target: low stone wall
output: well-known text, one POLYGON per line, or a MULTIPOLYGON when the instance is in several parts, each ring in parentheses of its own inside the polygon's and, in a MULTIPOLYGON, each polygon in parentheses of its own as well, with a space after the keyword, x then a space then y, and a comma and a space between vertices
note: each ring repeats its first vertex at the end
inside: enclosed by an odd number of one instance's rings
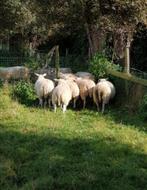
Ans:
POLYGON ((23 66, 15 66, 13 67, 0 67, 0 79, 6 81, 8 81, 12 79, 17 79, 15 80, 20 79, 28 79, 30 75, 28 74, 30 74, 29 69, 23 66))
MULTIPOLYGON (((32 73, 31 74, 33 79, 33 76, 35 76, 34 73, 42 74, 46 73, 47 74, 46 78, 51 79, 57 78, 56 77, 56 75, 55 68, 51 68, 47 69, 39 69, 35 71, 32 73)), ((64 74, 68 73, 72 73, 72 70, 69 68, 60 68, 60 73, 58 74, 62 73, 64 74)))

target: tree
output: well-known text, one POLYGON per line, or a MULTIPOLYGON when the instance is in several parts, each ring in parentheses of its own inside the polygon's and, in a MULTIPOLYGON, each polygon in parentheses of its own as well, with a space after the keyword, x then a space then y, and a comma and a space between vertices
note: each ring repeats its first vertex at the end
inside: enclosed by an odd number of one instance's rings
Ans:
POLYGON ((46 39, 50 36, 56 36, 57 38, 64 39, 70 36, 81 36, 78 38, 84 38, 86 34, 89 45, 89 49, 92 56, 95 52, 99 51, 99 52, 103 51, 107 36, 108 33, 112 33, 113 39, 113 44, 116 57, 121 58, 125 55, 123 55, 125 44, 126 38, 131 38, 137 24, 140 22, 147 24, 147 18, 146 16, 147 4, 142 0, 90 0, 92 1, 86 0, 25 0, 27 1, 21 0, 6 0, 1 2, 0 11, 2 13, 1 18, 1 29, 0 35, 10 33, 20 32, 24 35, 36 34, 41 36, 42 39, 46 39))
POLYGON ((147 5, 143 0, 134 0, 136 1, 128 0, 127 1, 121 0, 100 0, 98 1, 90 1, 90 4, 86 3, 84 4, 88 7, 86 8, 85 6, 85 12, 87 12, 86 10, 90 9, 91 11, 88 11, 88 15, 85 14, 88 25, 88 35, 90 36, 87 38, 92 40, 90 41, 89 39, 89 44, 94 46, 90 49, 93 49, 92 55, 96 51, 100 51, 103 49, 102 47, 105 36, 103 34, 108 32, 112 32, 114 37, 114 48, 116 53, 119 58, 123 57, 123 54, 125 45, 125 41, 126 37, 127 37, 131 38, 137 24, 140 22, 147 24, 147 19, 146 15, 147 5), (93 16, 96 12, 96 17, 93 16), (91 17, 91 13, 92 11, 92 17, 91 17), (89 18, 93 18, 91 19, 87 19, 89 18), (96 42, 97 46, 95 44, 96 42), (100 46, 97 45, 100 44, 100 46))
POLYGON ((0 12, 1 12, 0 19, 1 26, 0 35, 4 35, 9 34, 15 32, 19 32, 23 33, 26 29, 35 23, 36 19, 36 18, 32 11, 32 4, 30 0, 25 1, 17 0, 4 0, 6 1, 1 1, 0 12))

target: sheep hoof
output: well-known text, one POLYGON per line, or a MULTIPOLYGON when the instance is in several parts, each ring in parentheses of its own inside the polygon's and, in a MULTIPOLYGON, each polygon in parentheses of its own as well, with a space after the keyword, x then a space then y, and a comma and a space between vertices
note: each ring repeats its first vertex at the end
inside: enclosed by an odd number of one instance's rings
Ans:
POLYGON ((66 105, 63 105, 63 113, 67 112, 66 111, 66 105))

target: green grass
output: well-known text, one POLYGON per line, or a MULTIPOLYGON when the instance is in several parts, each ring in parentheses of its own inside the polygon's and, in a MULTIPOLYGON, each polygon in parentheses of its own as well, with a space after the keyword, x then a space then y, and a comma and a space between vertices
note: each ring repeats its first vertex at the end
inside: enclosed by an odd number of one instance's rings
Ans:
POLYGON ((146 190, 147 188, 147 124, 139 119, 139 116, 130 116, 124 112, 116 109, 109 109, 105 115, 98 113, 94 110, 88 110, 74 111, 70 109, 64 114, 59 110, 55 113, 46 109, 41 109, 33 107, 27 107, 11 99, 9 93, 9 89, 5 87, 0 90, 0 189, 3 190, 87 190, 146 190))

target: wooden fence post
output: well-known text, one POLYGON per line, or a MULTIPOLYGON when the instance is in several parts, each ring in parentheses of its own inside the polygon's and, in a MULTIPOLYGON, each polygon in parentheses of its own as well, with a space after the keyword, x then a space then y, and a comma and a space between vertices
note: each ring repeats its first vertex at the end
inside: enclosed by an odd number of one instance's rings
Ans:
POLYGON ((59 66, 60 68, 59 63, 59 48, 58 44, 55 48, 55 66, 56 74, 56 78, 59 78, 59 66))
MULTIPOLYGON (((129 75, 130 73, 130 41, 128 36, 127 41, 127 42, 125 50, 125 61, 124 72, 129 75)), ((128 98, 129 94, 129 85, 128 81, 125 81, 125 89, 126 95, 128 98)))
POLYGON ((128 38, 127 41, 125 52, 125 64, 124 71, 125 73, 130 74, 130 41, 128 38))

